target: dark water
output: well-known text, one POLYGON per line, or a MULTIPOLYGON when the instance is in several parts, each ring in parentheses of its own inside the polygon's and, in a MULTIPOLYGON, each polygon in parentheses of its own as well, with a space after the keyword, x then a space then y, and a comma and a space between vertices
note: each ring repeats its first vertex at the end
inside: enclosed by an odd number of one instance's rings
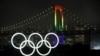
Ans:
MULTIPOLYGON (((53 49, 52 50, 50 54, 47 56, 84 56, 82 55, 87 56, 100 56, 99 52, 100 53, 99 49, 98 51, 92 50, 91 51, 89 45, 86 45, 76 44, 72 46, 68 45, 59 45, 57 48, 53 49)), ((0 56, 20 56, 24 56, 22 55, 21 54, 19 50, 14 48, 11 46, 2 46, 4 47, 0 47, 0 56)), ((47 52, 48 48, 47 48, 44 46, 43 46, 38 50, 42 53, 43 53, 47 52)), ((32 51, 32 48, 26 47, 22 50, 26 53, 28 53, 32 51)), ((31 56, 39 56, 41 55, 37 54, 36 50, 35 53, 31 56)))

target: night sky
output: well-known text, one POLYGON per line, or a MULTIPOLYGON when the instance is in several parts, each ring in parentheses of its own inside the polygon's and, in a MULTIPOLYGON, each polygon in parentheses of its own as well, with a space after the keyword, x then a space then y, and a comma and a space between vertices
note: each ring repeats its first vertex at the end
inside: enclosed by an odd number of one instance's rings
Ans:
POLYGON ((93 24, 95 24, 99 26, 100 25, 99 22, 100 14, 100 10, 99 1, 93 0, 88 1, 86 0, 87 1, 83 0, 27 0, 21 1, 15 0, 17 1, 13 0, 15 1, 6 0, 2 0, 2 1, 0 0, 0 23, 0 27, 5 26, 11 25, 19 22, 23 20, 28 19, 28 18, 33 16, 42 11, 45 9, 46 9, 53 5, 57 4, 61 4, 66 8, 67 8, 72 12, 78 16, 83 20, 88 23, 93 24))

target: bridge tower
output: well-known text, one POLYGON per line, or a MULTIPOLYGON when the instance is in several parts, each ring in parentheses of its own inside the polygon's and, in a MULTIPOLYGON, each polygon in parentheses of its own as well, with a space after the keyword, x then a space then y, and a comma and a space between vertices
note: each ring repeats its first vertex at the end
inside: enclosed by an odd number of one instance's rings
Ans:
POLYGON ((63 14, 64 7, 61 5, 55 5, 54 10, 54 29, 57 31, 64 31, 64 27, 65 29, 64 24, 64 12, 63 14))

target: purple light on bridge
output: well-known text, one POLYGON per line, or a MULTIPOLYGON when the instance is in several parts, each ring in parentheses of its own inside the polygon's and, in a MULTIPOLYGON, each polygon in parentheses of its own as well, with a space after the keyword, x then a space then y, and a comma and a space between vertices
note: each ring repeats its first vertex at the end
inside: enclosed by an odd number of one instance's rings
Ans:
MULTIPOLYGON (((64 45, 65 43, 65 39, 64 41, 65 37, 64 34, 58 35, 59 37, 59 44, 64 45)), ((57 40, 55 36, 54 36, 53 40, 53 44, 54 46, 57 42, 57 40)))

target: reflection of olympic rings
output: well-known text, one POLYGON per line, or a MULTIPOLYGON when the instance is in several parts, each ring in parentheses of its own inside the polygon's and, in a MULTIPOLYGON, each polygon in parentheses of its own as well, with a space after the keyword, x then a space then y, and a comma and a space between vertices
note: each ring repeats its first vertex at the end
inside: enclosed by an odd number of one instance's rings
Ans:
POLYGON ((26 37, 23 33, 15 33, 12 37, 11 39, 11 43, 14 48, 19 49, 22 55, 27 56, 32 56, 30 55, 34 54, 36 48, 37 53, 40 55, 44 56, 48 55, 51 51, 51 49, 57 47, 59 43, 59 39, 57 35, 54 33, 50 33, 46 34, 46 37, 45 35, 44 40, 41 34, 37 33, 33 33, 29 35, 28 40, 26 37), (16 36, 19 35, 23 36, 25 40, 21 42, 20 46, 18 47, 15 46, 13 40, 15 36, 16 36), (56 36, 57 40, 57 42, 55 46, 51 47, 51 46, 50 42, 46 40, 49 35, 53 35, 56 36), (23 53, 22 48, 24 48, 25 47, 27 43, 28 43, 31 48, 33 48, 33 51, 29 54, 27 54, 23 53), (49 47, 49 51, 47 53, 43 54, 41 52, 40 53, 38 49, 43 45, 43 42, 45 44, 48 49, 49 47), (36 47, 34 43, 35 42, 33 42, 29 39, 34 35, 38 35, 41 39, 37 44, 36 47))

